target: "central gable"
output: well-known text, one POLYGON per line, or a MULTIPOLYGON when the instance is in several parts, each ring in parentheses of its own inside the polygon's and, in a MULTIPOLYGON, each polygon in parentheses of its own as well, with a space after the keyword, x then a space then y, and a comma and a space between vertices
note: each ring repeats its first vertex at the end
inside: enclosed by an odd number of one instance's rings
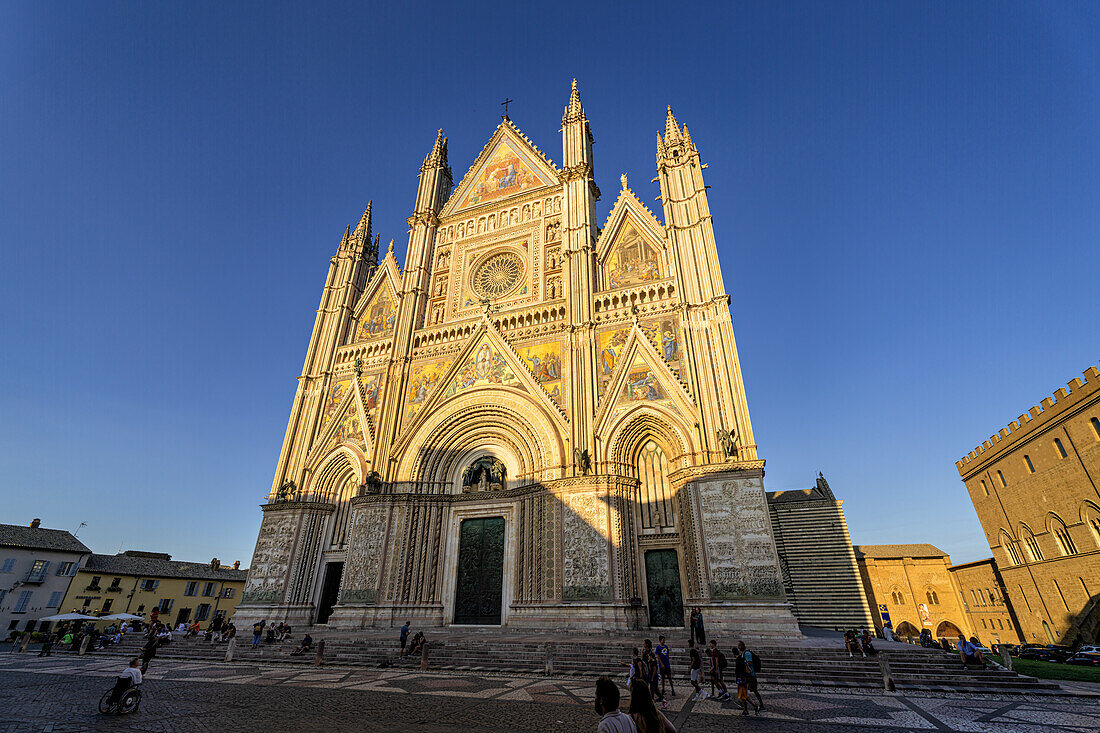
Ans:
POLYGON ((499 126, 493 136, 460 184, 451 200, 442 213, 443 217, 482 205, 494 203, 556 183, 556 172, 553 167, 530 142, 507 121, 499 126))

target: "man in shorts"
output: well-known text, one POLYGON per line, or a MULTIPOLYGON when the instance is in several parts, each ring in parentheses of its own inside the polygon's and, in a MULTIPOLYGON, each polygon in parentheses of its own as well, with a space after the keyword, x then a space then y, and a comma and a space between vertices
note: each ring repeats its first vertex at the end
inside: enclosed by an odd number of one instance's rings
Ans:
POLYGON ((700 685, 700 678, 702 674, 702 662, 700 652, 695 646, 694 639, 689 639, 688 643, 690 662, 689 679, 696 692, 694 699, 698 701, 706 700, 707 692, 703 690, 700 685))
POLYGON ((738 641, 737 648, 738 655, 744 659, 747 671, 746 684, 748 691, 756 696, 758 703, 758 709, 763 711, 764 705, 761 696, 758 690, 758 681, 756 671, 756 659, 754 653, 747 650, 743 641, 738 641))

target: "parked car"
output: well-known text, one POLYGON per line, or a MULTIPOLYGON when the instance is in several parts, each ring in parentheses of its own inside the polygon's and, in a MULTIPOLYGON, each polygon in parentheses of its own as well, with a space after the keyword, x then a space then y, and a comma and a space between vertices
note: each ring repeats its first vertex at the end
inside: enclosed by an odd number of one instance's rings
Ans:
POLYGON ((1051 660, 1057 662, 1064 662, 1074 655, 1075 651, 1073 647, 1061 645, 1053 645, 1047 645, 1051 655, 1051 660))
POLYGON ((1051 650, 1046 646, 1038 644, 1024 644, 1019 648, 1020 650, 1017 656, 1023 659, 1031 659, 1048 661, 1051 660, 1051 650))
POLYGON ((1081 652, 1066 660, 1065 664, 1084 666, 1100 667, 1100 653, 1092 652, 1081 652))
POLYGON ((1078 651, 1080 653, 1085 653, 1100 654, 1100 646, 1086 645, 1081 647, 1078 651))

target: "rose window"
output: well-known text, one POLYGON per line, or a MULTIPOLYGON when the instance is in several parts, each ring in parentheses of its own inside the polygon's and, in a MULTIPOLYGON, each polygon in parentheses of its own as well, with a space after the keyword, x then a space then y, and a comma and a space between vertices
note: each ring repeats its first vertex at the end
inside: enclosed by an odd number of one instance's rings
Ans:
POLYGON ((509 251, 495 254, 486 259, 475 272, 472 285, 476 293, 484 298, 496 298, 506 294, 515 288, 519 284, 525 268, 523 259, 517 254, 509 251))

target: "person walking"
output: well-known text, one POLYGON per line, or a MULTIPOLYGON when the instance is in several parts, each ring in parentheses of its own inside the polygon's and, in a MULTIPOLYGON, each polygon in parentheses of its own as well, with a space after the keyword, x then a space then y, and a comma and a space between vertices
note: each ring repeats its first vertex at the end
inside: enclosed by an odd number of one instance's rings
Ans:
POLYGON ((620 692, 618 687, 608 676, 601 676, 596 680, 594 706, 596 713, 602 716, 597 725, 597 733, 639 733, 632 717, 619 711, 620 699, 620 692))
POLYGON ((639 733, 676 733, 675 727, 655 705, 649 689, 640 681, 636 681, 630 686, 631 698, 628 711, 639 733))
POLYGON ((670 697, 675 697, 674 684, 670 661, 670 651, 663 635, 659 637, 659 642, 655 650, 660 671, 661 682, 660 680, 662 698, 664 695, 666 679, 668 681, 670 697))
POLYGON ((644 679, 643 667, 639 653, 638 648, 632 648, 631 653, 631 659, 629 663, 620 661, 619 664, 628 667, 628 671, 627 688, 636 679, 644 679))
POLYGON ((751 703, 755 714, 759 713, 760 707, 749 698, 749 682, 750 676, 754 676, 750 672, 750 662, 747 660, 743 651, 738 651, 735 658, 735 680, 737 688, 737 701, 742 710, 742 715, 748 715, 748 708, 751 703))
POLYGON ((404 625, 401 627, 399 639, 400 641, 400 658, 405 658, 405 652, 409 631, 410 631, 411 621, 406 621, 404 625))
POLYGON ((660 680, 660 670, 658 660, 653 650, 649 648, 644 654, 643 660, 645 664, 646 678, 653 699, 661 703, 662 708, 667 708, 667 703, 661 691, 660 680))
POLYGON ((707 697, 707 693, 700 687, 700 677, 702 674, 702 662, 700 653, 695 644, 694 639, 689 639, 688 645, 689 649, 690 666, 689 671, 689 679, 696 692, 694 699, 697 701, 702 701, 707 697))
POLYGON ((140 670, 143 675, 148 671, 149 664, 155 656, 156 650, 160 642, 158 637, 159 629, 159 623, 149 626, 145 644, 144 644, 141 657, 141 666, 140 670))
POLYGON ((725 701, 730 699, 728 689, 723 679, 723 672, 727 665, 727 661, 723 653, 718 649, 716 639, 709 642, 711 689, 711 694, 716 700, 725 701), (714 693, 716 687, 718 692, 714 693))
POLYGON ((738 655, 743 658, 747 670, 746 685, 748 692, 756 696, 758 703, 758 711, 764 709, 764 705, 758 689, 758 679, 757 674, 759 663, 759 659, 756 654, 748 650, 744 642, 739 640, 737 644, 738 655))

